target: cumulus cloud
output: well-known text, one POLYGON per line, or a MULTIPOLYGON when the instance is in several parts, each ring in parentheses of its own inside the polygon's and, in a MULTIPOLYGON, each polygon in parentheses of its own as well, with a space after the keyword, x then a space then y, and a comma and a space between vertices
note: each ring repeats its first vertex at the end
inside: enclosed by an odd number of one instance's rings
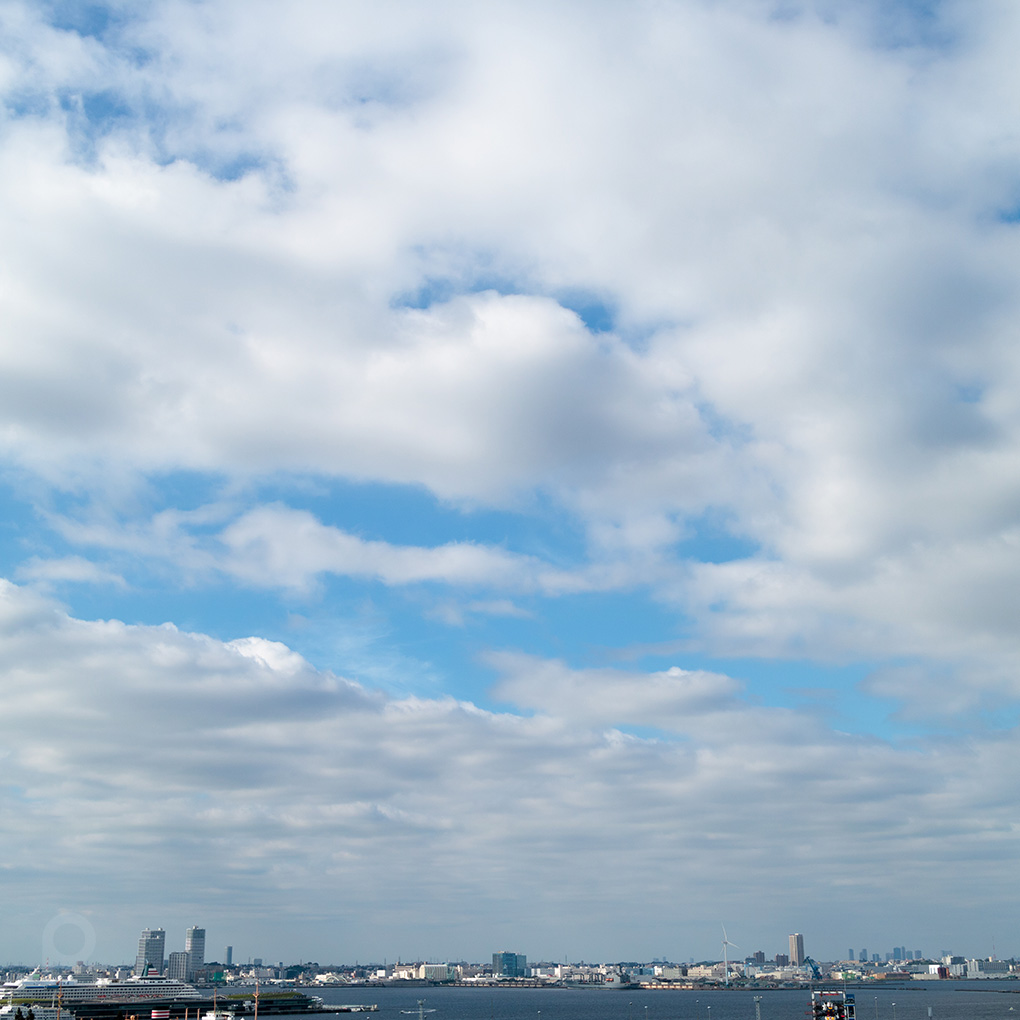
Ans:
POLYGON ((903 910, 924 914, 932 888, 939 888, 937 932, 955 933, 977 904, 984 912, 980 930, 1005 907, 979 891, 963 861, 981 854, 984 889, 1009 880, 1016 852, 1005 762, 1016 752, 1014 736, 902 748, 837 733, 809 714, 755 707, 727 677, 675 669, 653 675, 608 670, 570 671, 559 663, 508 657, 499 660, 503 695, 539 712, 532 717, 484 711, 453 699, 388 698, 313 668, 283 645, 252 638, 227 643, 177 629, 80 620, 33 592, 5 583, 0 594, 0 646, 5 717, 3 882, 11 916, 24 926, 67 902, 97 918, 100 956, 135 931, 139 902, 170 925, 201 910, 215 915, 217 927, 269 940, 258 918, 268 917, 296 948, 315 940, 339 899, 349 933, 332 939, 340 951, 383 952, 400 924, 409 943, 435 933, 451 888, 473 908, 441 936, 435 952, 464 953, 490 937, 488 914, 497 909, 511 938, 541 919, 550 943, 566 939, 585 954, 608 952, 612 938, 592 935, 591 922, 607 917, 672 939, 676 902, 691 916, 716 916, 722 903, 742 903, 744 924, 765 936, 773 911, 829 913, 836 885, 853 891, 839 906, 847 927, 890 921, 903 910), (626 736, 619 728, 627 723, 657 726, 659 737, 626 736), (606 877, 628 875, 625 893, 606 877))
MULTIPOLYGON (((721 508, 732 530, 764 553, 731 573, 705 568, 677 596, 701 616, 715 593, 735 610, 718 625, 726 635, 750 627, 777 654, 791 653, 783 632, 817 630, 818 595, 847 641, 902 655, 951 630, 997 586, 994 549, 1010 547, 1016 477, 1015 224, 1014 144, 999 101, 1011 78, 1002 48, 1018 27, 1001 4, 940 7, 941 50, 908 33, 889 48, 875 43, 910 22, 874 21, 848 8, 822 20, 806 6, 777 21, 752 4, 648 6, 625 22, 610 8, 490 6, 483 14, 455 8, 395 25, 381 4, 342 11, 304 2, 282 23, 270 9, 162 2, 93 36, 51 26, 33 5, 8 5, 1 191, 6 211, 0 441, 12 461, 63 486, 108 474, 188 468, 241 476, 286 470, 427 486, 442 498, 506 506, 536 491, 549 494, 587 527, 593 556, 661 554, 700 513, 721 508), (725 586, 739 570, 769 577, 789 622, 725 586), (567 307, 572 295, 613 309, 612 331, 594 333, 567 307), (877 605, 895 607, 897 634, 872 619, 877 605), (158 126, 146 112, 157 97, 165 116, 158 126)), ((424 563, 371 567, 391 577, 518 571, 497 554, 453 544, 424 563)), ((1011 623, 984 612, 956 646, 1010 645, 1011 623)))
MULTIPOLYGON (((1012 118, 1020 14, 993 0, 938 4, 923 23, 901 4, 753 4, 430 4, 427 11, 377 4, 158 1, 77 26, 68 10, 13 0, 0 11, 0 452, 6 479, 48 527, 18 532, 11 575, 38 585, 124 589, 138 563, 158 563, 168 586, 219 584, 308 592, 331 574, 388 587, 441 584, 457 590, 422 611, 445 621, 525 619, 515 599, 643 590, 685 629, 678 642, 713 655, 877 663, 865 687, 916 720, 951 706, 956 717, 1015 699, 1018 452, 1018 141, 1012 118), (568 520, 581 536, 566 553, 543 543, 446 535, 413 541, 298 507, 287 487, 309 479, 423 490, 442 507, 568 520), (222 501, 187 498, 175 487, 181 471, 223 484, 222 501), (717 556, 700 539, 712 521, 732 548, 717 556), (269 479, 284 493, 252 496, 269 479)), ((513 651, 494 656, 498 693, 529 719, 444 700, 388 700, 323 672, 259 635, 240 641, 64 616, 40 594, 6 588, 11 784, 11 873, 78 874, 147 854, 162 877, 172 869, 161 844, 195 848, 193 889, 215 873, 232 892, 256 881, 301 892, 315 872, 345 887, 397 888, 413 903, 462 878, 480 903, 505 888, 556 892, 587 916, 580 890, 619 874, 620 853, 685 897, 755 870, 782 896, 810 896, 832 881, 898 904, 907 860, 921 889, 971 854, 1000 867, 1012 834, 1007 783, 1015 734, 977 731, 974 746, 897 748, 832 732, 810 714, 765 710, 728 677, 707 670, 586 670, 513 651), (584 849, 584 868, 554 875, 570 849, 584 849), (799 884, 784 880, 775 862, 793 859, 799 884)), ((985 895, 956 871, 958 895, 985 895)))

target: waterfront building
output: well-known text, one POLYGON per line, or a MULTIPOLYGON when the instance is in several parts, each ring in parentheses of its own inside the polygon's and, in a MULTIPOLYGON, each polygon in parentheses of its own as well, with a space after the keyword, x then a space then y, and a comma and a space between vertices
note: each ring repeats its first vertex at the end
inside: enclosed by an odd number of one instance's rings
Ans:
POLYGON ((188 980, 189 976, 188 963, 189 965, 189 954, 186 952, 170 952, 168 959, 168 967, 167 976, 171 979, 182 981, 188 980))
POLYGON ((419 976, 421 980, 433 982, 446 982, 454 979, 456 975, 454 969, 447 964, 434 964, 422 963, 419 976))
POLYGON ((970 959, 966 965, 966 977, 971 980, 977 979, 1004 978, 1010 973, 1010 966, 1006 961, 987 959, 970 959))
POLYGON ((165 931, 161 928, 155 929, 144 929, 139 937, 135 968, 135 974, 140 976, 144 973, 147 965, 152 973, 161 974, 163 970, 165 945, 165 931))
POLYGON ((803 935, 799 933, 789 934, 789 956, 791 965, 796 966, 800 966, 804 963, 805 957, 803 935))
POLYGON ((204 966, 205 940, 206 933, 204 928, 193 926, 186 930, 185 949, 187 956, 187 978, 190 980, 198 970, 204 966))
POLYGON ((527 976, 527 964, 525 955, 506 951, 502 951, 493 954, 492 963, 494 977, 514 978, 527 976))

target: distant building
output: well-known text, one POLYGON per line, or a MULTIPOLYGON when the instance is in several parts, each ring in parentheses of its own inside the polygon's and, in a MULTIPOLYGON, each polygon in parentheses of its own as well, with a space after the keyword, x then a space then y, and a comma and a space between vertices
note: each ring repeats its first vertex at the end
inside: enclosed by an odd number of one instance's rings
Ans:
POLYGON ((168 977, 185 982, 190 976, 188 967, 189 961, 189 954, 186 952, 170 952, 168 959, 168 977))
POLYGON ((790 961, 789 957, 784 954, 777 954, 775 957, 775 965, 778 967, 785 967, 789 965, 790 961))
POLYGON ((764 951, 758 950, 753 955, 753 961, 755 965, 760 966, 764 966, 765 962, 765 955, 764 951))
POLYGON ((848 952, 849 952, 848 959, 849 962, 855 962, 855 951, 851 947, 848 952))
POLYGON ((186 929, 185 950, 187 957, 187 978, 191 979, 197 971, 204 967, 205 939, 206 933, 205 929, 194 926, 186 929))
POLYGON ((233 946, 229 945, 225 947, 225 966, 230 967, 233 965, 232 959, 233 953, 233 946))
POLYGON ((432 964, 424 963, 421 965, 419 979, 434 982, 446 982, 452 980, 455 976, 453 969, 447 964, 432 964))
POLYGON ((859 955, 858 960, 864 963, 868 962, 868 952, 866 948, 862 948, 859 955))
POLYGON ((966 965, 966 975, 968 979, 1000 978, 1010 973, 1010 966, 1007 962, 999 960, 979 959, 970 959, 966 965))
POLYGON ((135 968, 136 975, 143 974, 147 964, 151 972, 161 974, 163 970, 165 945, 165 931, 161 928, 156 929, 144 929, 139 937, 135 968))
POLYGON ((527 976, 527 965, 526 956, 507 951, 503 951, 493 954, 492 963, 494 977, 515 978, 527 976))
POLYGON ((800 966, 804 963, 805 957, 803 935, 799 933, 789 934, 789 951, 790 963, 794 966, 800 966))

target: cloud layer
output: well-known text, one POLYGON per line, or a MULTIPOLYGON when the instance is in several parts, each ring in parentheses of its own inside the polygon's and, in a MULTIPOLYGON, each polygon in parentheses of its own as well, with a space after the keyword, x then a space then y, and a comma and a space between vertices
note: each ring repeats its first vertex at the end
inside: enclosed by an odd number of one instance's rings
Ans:
MULTIPOLYGON (((189 915, 205 901, 237 919, 256 882, 264 915, 287 907, 330 931, 318 890, 332 890, 381 956, 414 912, 441 915, 448 952, 529 937, 528 915, 552 924, 551 956, 604 915, 623 932, 635 914, 614 880, 656 892, 640 902, 666 939, 671 896, 690 905, 692 931, 753 886, 768 923, 797 931, 842 888, 842 916, 901 918, 936 931, 931 891, 952 885, 946 919, 976 934, 965 905, 994 912, 1013 840, 1018 568, 1020 145, 1013 119, 1020 15, 1011 3, 673 3, 344 4, 161 0, 82 7, 10 1, 0 13, 0 472, 6 511, 0 572, 27 586, 5 588, 4 714, 10 721, 8 866, 28 918, 40 890, 96 884, 90 910, 123 897, 112 953, 152 895, 153 879, 183 868, 189 915), (383 620, 369 654, 405 673, 386 689, 433 693, 417 700, 386 697, 366 684, 379 670, 330 656, 357 612, 383 620), (800 708, 793 686, 824 702, 838 667, 866 676, 845 719, 800 708), (774 663, 789 663, 798 683, 767 680, 774 663), (465 889, 463 905, 438 910, 449 888, 465 889)), ((596 942, 578 952, 630 952, 596 942)))
MULTIPOLYGON (((1007 923, 1008 906, 994 891, 1010 883, 1016 848, 1012 770, 1015 736, 903 749, 838 732, 810 713, 757 707, 731 678, 673 670, 653 675, 613 670, 573 671, 559 663, 502 655, 499 695, 529 715, 486 712, 454 699, 390 699, 313 668, 283 645, 254 638, 225 643, 175 629, 78 620, 29 590, 6 584, 0 596, 0 642, 5 690, 3 882, 12 924, 1 951, 16 952, 13 928, 39 926, 70 901, 94 920, 101 959, 131 937, 140 900, 171 929, 197 912, 244 956, 270 937, 256 919, 270 914, 294 952, 378 955, 422 947, 457 957, 499 938, 530 939, 539 955, 566 944, 578 954, 612 955, 616 935, 602 926, 608 916, 652 945, 676 938, 675 912, 703 924, 739 907, 747 936, 763 940, 797 916, 824 916, 833 897, 847 900, 839 938, 861 938, 892 925, 903 909, 930 920, 929 939, 958 937, 975 923, 1007 923), (433 917, 426 915, 453 891, 457 903, 433 917)), ((818 924, 815 943, 831 935, 818 924)))

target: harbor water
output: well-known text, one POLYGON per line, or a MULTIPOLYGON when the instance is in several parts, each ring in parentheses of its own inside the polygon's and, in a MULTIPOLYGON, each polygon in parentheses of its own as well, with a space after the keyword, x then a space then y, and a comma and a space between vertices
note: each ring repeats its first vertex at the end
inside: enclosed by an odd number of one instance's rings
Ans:
MULTIPOLYGON (((809 1010, 810 990, 758 990, 678 991, 487 988, 401 987, 352 987, 315 990, 329 1004, 377 1003, 380 1011, 365 1016, 377 1020, 417 1020, 401 1011, 417 1011, 417 1000, 425 999, 426 1020, 756 1020, 754 996, 760 995, 760 1020, 803 1020, 809 1010)), ((855 995, 857 1020, 927 1020, 930 1009, 933 1020, 1020 1020, 1020 981, 942 982, 917 982, 893 988, 847 987, 847 991, 855 995)))

